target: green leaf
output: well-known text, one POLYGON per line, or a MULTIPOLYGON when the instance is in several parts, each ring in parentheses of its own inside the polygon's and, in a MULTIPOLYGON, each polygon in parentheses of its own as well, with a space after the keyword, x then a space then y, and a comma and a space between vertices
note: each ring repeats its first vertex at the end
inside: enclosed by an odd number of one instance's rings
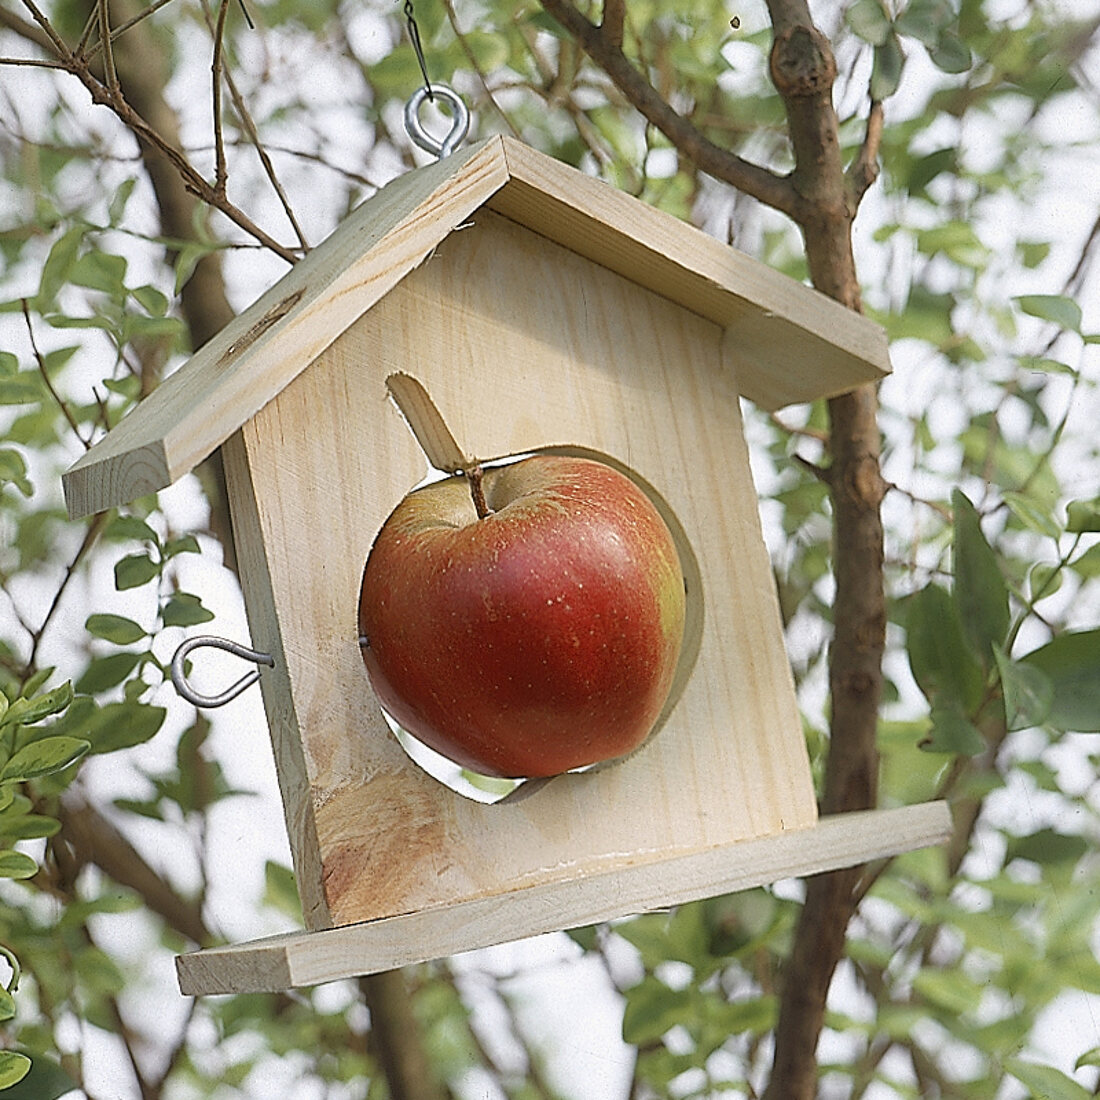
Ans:
POLYGON ((69 279, 72 283, 112 295, 122 296, 127 265, 125 258, 94 250, 86 253, 77 260, 70 271, 69 279))
POLYGON ((71 1092, 78 1089, 78 1083, 62 1070, 58 1063, 36 1053, 29 1073, 24 1079, 6 1091, 2 1100, 60 1100, 71 1092))
POLYGON ((1039 667, 1011 660, 1000 645, 994 645, 994 652, 1003 691, 1008 730, 1013 731, 1043 725, 1050 713, 1054 696, 1054 687, 1052 681, 1039 667))
POLYGON ((898 35, 892 30, 883 44, 875 47, 870 86, 871 99, 880 102, 894 94, 899 86, 905 61, 905 55, 898 35))
POLYGON ((156 287, 149 285, 143 285, 132 290, 133 296, 148 314, 155 317, 162 317, 166 315, 170 303, 166 295, 156 287))
POLYGON ((1090 844, 1083 836, 1063 833, 1047 828, 1026 836, 1008 838, 1005 859, 1006 864, 1014 859, 1022 859, 1045 866, 1060 863, 1076 864, 1091 848, 1090 844))
POLYGON ((975 1010, 980 1003, 983 990, 959 970, 928 969, 921 969, 913 979, 913 988, 935 1006, 948 1012, 957 1015, 975 1010))
POLYGON ((47 392, 38 371, 24 371, 14 376, 0 378, 0 406, 27 404, 35 404, 43 400, 47 392))
POLYGON ((268 905, 299 923, 302 923, 302 910, 295 876, 292 869, 282 864, 270 860, 265 863, 265 879, 264 902, 268 905))
POLYGON ((38 872, 38 864, 34 859, 21 852, 10 849, 0 851, 0 878, 19 879, 30 878, 38 872))
POLYGON ((26 1056, 20 1053, 5 1050, 0 1052, 0 1089, 7 1089, 21 1081, 31 1069, 31 1060, 26 1056))
POLYGON ((1082 500, 1069 502, 1067 506, 1067 531, 1075 533, 1089 533, 1100 532, 1100 497, 1087 501, 1082 500))
POLYGON ((73 690, 71 682, 67 681, 50 691, 33 697, 21 697, 11 704, 3 716, 3 724, 13 724, 32 725, 47 717, 61 712, 69 705, 73 697, 73 690))
POLYGON ((1007 1071, 1029 1089, 1034 1100, 1091 1100, 1093 1094, 1068 1076, 1055 1068, 1011 1058, 1005 1061, 1004 1066, 1007 1071))
POLYGON ((898 17, 896 25, 899 32, 917 39, 928 48, 932 48, 939 39, 944 23, 953 17, 951 10, 938 0, 913 0, 898 17))
POLYGON ((628 1044, 639 1045, 655 1041, 688 1016, 692 994, 690 988, 675 991, 651 975, 637 985, 626 991, 626 1002, 622 1027, 623 1040, 628 1044))
POLYGON ((119 540, 133 539, 158 543, 157 535, 145 521, 135 516, 119 514, 112 518, 104 532, 104 537, 119 540))
POLYGON ((1069 567, 1086 580, 1100 577, 1100 541, 1069 563, 1069 567))
POLYGON ((975 652, 987 667, 991 663, 992 647, 1006 640, 1010 623, 1007 588, 996 557, 982 531, 974 506, 961 491, 955 490, 952 495, 954 514, 954 562, 955 576, 954 597, 964 633, 975 652))
POLYGON ((188 534, 166 541, 163 552, 165 559, 170 558, 182 553, 200 553, 201 549, 197 539, 192 535, 188 534))
POLYGON ((1043 374, 1055 374, 1075 377, 1079 374, 1076 369, 1061 361, 1042 356, 1020 356, 1018 362, 1020 369, 1043 374))
POLYGON ((1085 1066, 1089 1066, 1100 1065, 1100 1046, 1088 1050, 1078 1058, 1075 1064, 1075 1069, 1079 1069, 1085 1066))
POLYGON ((167 713, 164 708, 132 701, 105 704, 99 708, 87 731, 87 735, 91 743, 91 753, 100 754, 132 747, 150 740, 159 730, 167 713))
POLYGON ((22 455, 16 450, 9 448, 0 448, 0 483, 7 482, 14 484, 23 496, 29 498, 33 493, 33 487, 27 476, 27 467, 22 455))
POLYGON ((1082 311, 1078 303, 1068 297, 1057 295, 1022 295, 1013 299, 1024 313, 1037 318, 1058 325, 1060 328, 1080 334, 1082 319, 1082 311))
POLYGON ((1029 269, 1035 269, 1044 261, 1050 253, 1052 246, 1050 242, 1040 241, 1021 241, 1017 243, 1017 248, 1024 266, 1029 269))
POLYGON ((977 727, 963 714, 956 703, 949 699, 936 699, 931 708, 931 729, 928 737, 920 743, 920 748, 926 752, 971 756, 981 753, 986 747, 985 741, 977 727))
POLYGON ((198 263, 207 255, 218 250, 218 246, 194 242, 187 242, 178 250, 175 268, 175 277, 174 294, 178 296, 193 274, 198 263))
POLYGON ((1056 593, 1061 587, 1063 580, 1063 567, 1056 564, 1038 562, 1028 570, 1028 594, 1033 604, 1056 593))
POLYGON ((6 1021, 12 1019, 16 1014, 16 1008, 14 998, 9 990, 4 988, 0 987, 0 1021, 6 1021))
POLYGON ((893 28, 890 19, 880 0, 857 0, 845 11, 845 20, 857 36, 874 46, 882 46, 887 40, 893 28))
POLYGON ((108 208, 108 220, 111 225, 118 225, 121 221, 127 204, 137 182, 137 177, 129 177, 118 186, 108 208))
POLYGON ((131 619, 110 613, 90 615, 86 622, 86 629, 94 636, 121 645, 130 645, 147 636, 147 632, 131 619))
POLYGON ((162 620, 165 626, 178 626, 183 627, 195 625, 210 621, 216 616, 203 606, 199 597, 183 592, 176 592, 170 598, 163 609, 162 620))
POLYGON ((1057 729, 1086 733, 1100 732, 1100 630, 1060 634, 1050 642, 1022 658, 1022 662, 1031 665, 1045 673, 1052 685, 1053 698, 1046 722, 1057 729))
POLYGON ((943 173, 952 173, 957 170, 958 148, 951 147, 939 149, 917 160, 909 174, 906 186, 910 195, 919 195, 924 193, 928 185, 943 173))
POLYGON ((68 767, 86 753, 90 747, 88 741, 66 736, 53 736, 34 741, 15 752, 0 772, 0 782, 23 781, 53 773, 68 767))
POLYGON ((60 822, 48 816, 26 813, 4 818, 0 822, 0 834, 9 841, 42 839, 54 836, 60 830, 60 822))
POLYGON ((972 64, 972 57, 970 49, 963 40, 956 35, 949 32, 942 32, 937 43, 929 50, 929 56, 932 61, 941 71, 952 74, 958 74, 968 71, 972 64))
POLYGON ((1037 504, 1033 498, 1015 492, 1007 491, 1002 494, 1006 505, 1025 528, 1039 534, 1055 539, 1060 536, 1061 531, 1051 515, 1037 504))
POLYGON ((969 649, 956 603, 945 589, 935 584, 930 584, 906 601, 907 649, 910 667, 917 684, 931 703, 942 693, 955 704, 962 714, 972 714, 980 703, 984 688, 984 676, 981 666, 969 649))
POLYGON ((42 312, 48 310, 55 300, 58 293, 67 281, 76 261, 85 233, 84 226, 74 226, 62 235, 52 246, 42 269, 36 300, 37 308, 42 312))
POLYGON ((79 693, 93 695, 116 686, 124 681, 134 669, 143 655, 136 652, 127 651, 96 658, 91 661, 84 673, 75 684, 75 690, 79 693))
POLYGON ((117 590, 121 591, 139 587, 147 583, 159 575, 161 570, 161 564, 153 559, 146 553, 129 555, 119 560, 114 567, 115 585, 117 590))

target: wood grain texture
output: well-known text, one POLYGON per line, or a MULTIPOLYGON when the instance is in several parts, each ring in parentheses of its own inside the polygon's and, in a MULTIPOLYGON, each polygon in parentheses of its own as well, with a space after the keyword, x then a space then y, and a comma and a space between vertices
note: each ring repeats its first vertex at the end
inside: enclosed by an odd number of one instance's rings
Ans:
POLYGON ((478 209, 486 204, 515 221, 717 324, 726 334, 724 354, 736 370, 742 393, 766 408, 828 396, 880 378, 890 370, 885 337, 880 327, 678 220, 510 139, 499 135, 397 179, 360 206, 334 233, 196 354, 65 474, 64 485, 70 516, 89 514, 162 488, 187 473, 289 384, 330 342, 391 289, 478 209))
MULTIPOLYGON (((279 766, 293 846, 319 844, 321 878, 301 883, 309 926, 341 925, 493 895, 812 825, 817 817, 809 768, 742 431, 736 380, 722 357, 720 327, 488 210, 480 211, 338 340, 241 431, 256 518, 248 539, 264 546, 263 568, 250 568, 246 599, 255 642, 283 655, 286 676, 267 678, 265 700, 279 730, 298 730, 302 762, 279 766), (402 417, 386 396, 385 378, 406 369, 423 382, 463 449, 486 459, 550 446, 596 450, 625 465, 657 490, 690 544, 695 667, 682 669, 683 693, 660 733, 630 760, 598 772, 561 777, 517 803, 486 807, 461 798, 413 766, 385 725, 360 660, 355 612, 363 563, 377 530, 396 503, 426 473, 426 462, 402 417)), ((295 854, 301 867, 312 858, 304 848, 295 854)))
POLYGON ((529 887, 443 909, 432 910, 315 933, 292 933, 240 945, 214 948, 182 956, 176 961, 180 986, 185 995, 284 990, 410 964, 549 931, 592 924, 629 913, 637 913, 745 889, 786 878, 801 877, 882 858, 889 855, 945 842, 951 834, 951 817, 946 803, 936 802, 907 807, 824 817, 814 827, 668 859, 657 865, 635 865, 577 878, 565 885, 529 887))
POLYGON ((663 212, 512 140, 504 144, 510 182, 489 200, 490 207, 586 257, 719 324, 727 334, 724 351, 735 367, 741 394, 768 410, 830 396, 865 382, 881 380, 890 370, 887 340, 882 328, 829 298, 663 212))
POLYGON ((351 323, 428 255, 437 243, 507 180, 500 150, 491 141, 462 150, 445 160, 399 177, 358 208, 328 238, 166 380, 63 476, 68 512, 76 518, 163 488, 190 471, 286 386, 351 323))
POLYGON ((816 814, 810 772, 740 421, 737 387, 720 351, 722 329, 488 210, 480 211, 324 353, 241 431, 257 518, 249 539, 264 544, 264 568, 251 570, 245 596, 256 643, 285 654, 286 678, 267 678, 267 706, 304 741, 300 767, 280 767, 293 845, 320 844, 321 878, 301 883, 310 927, 347 924, 457 902, 814 824, 816 814), (592 449, 626 465, 654 487, 681 526, 693 555, 696 668, 682 670, 683 693, 663 729, 633 758, 599 772, 564 776, 517 803, 489 807, 462 799, 414 766, 385 725, 362 666, 354 617, 363 564, 377 530, 400 498, 426 474, 426 463, 403 418, 386 398, 385 378, 399 369, 417 374, 464 450, 486 459, 541 448, 592 449), (312 811, 312 830, 299 819, 304 805, 312 811))

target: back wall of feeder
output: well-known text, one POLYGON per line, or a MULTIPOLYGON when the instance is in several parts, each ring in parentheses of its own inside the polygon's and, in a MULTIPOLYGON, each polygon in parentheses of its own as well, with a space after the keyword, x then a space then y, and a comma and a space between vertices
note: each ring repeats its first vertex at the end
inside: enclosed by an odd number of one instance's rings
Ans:
POLYGON ((181 985, 189 993, 309 984, 855 862, 943 839, 947 815, 941 803, 820 822, 740 418, 741 393, 770 407, 842 391, 886 371, 885 339, 874 325, 669 217, 505 138, 495 138, 402 178, 383 190, 160 388, 69 472, 65 486, 73 513, 109 506, 169 483, 221 445, 252 643, 276 659, 261 681, 308 932, 181 958, 181 985), (354 615, 364 558, 386 514, 426 473, 425 458, 386 393, 385 379, 405 371, 420 380, 464 447, 485 459, 549 448, 607 456, 649 485, 681 534, 689 597, 688 636, 674 706, 656 736, 627 761, 592 773, 558 777, 528 797, 493 807, 467 801, 411 763, 385 724, 362 667, 354 615))

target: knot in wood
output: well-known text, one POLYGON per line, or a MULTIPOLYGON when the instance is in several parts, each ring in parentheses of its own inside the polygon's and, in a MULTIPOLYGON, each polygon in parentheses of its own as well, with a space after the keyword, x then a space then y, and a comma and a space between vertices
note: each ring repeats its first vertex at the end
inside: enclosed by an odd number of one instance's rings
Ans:
POLYGON ((770 57, 771 78, 782 97, 808 97, 826 93, 831 89, 837 74, 836 61, 827 38, 813 26, 798 25, 782 30, 775 38, 770 57))

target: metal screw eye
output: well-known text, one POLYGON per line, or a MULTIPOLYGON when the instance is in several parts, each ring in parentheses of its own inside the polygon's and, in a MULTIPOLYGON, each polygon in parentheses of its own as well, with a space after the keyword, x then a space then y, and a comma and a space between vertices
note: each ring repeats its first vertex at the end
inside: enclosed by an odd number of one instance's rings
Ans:
POLYGON ((417 146, 441 159, 451 154, 467 135, 470 119, 469 112, 463 100, 455 91, 445 84, 434 84, 429 87, 419 87, 405 104, 404 123, 407 133, 417 146), (452 122, 451 129, 441 143, 430 136, 424 129, 420 121, 419 112, 424 101, 429 98, 442 100, 451 107, 452 122))
POLYGON ((204 695, 197 692, 187 682, 184 670, 185 660, 193 650, 204 647, 221 649, 241 658, 269 667, 274 667, 275 661, 271 654, 257 651, 223 638, 203 635, 194 637, 182 643, 177 649, 171 661, 170 676, 178 694, 194 706, 206 709, 220 707, 235 698, 260 679, 260 669, 252 670, 224 691, 216 695, 204 695))

